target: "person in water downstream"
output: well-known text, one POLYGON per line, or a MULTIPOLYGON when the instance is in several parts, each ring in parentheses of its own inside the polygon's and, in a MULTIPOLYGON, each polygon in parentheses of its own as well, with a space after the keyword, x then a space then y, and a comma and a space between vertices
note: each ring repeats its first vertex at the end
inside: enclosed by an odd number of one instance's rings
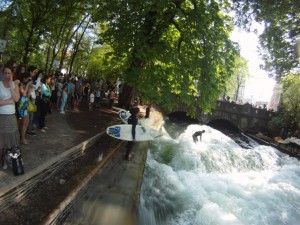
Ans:
POLYGON ((128 141, 126 148, 127 149, 125 157, 129 162, 133 157, 130 153, 132 148, 135 141, 135 130, 137 123, 138 125, 139 119, 138 121, 138 116, 140 112, 140 109, 137 107, 136 107, 130 110, 131 115, 128 120, 128 124, 131 124, 132 126, 132 136, 133 140, 132 141, 128 141))
POLYGON ((202 141, 202 134, 205 133, 205 130, 201 130, 203 131, 198 131, 193 134, 192 136, 195 143, 199 142, 198 141, 198 136, 200 136, 200 141, 202 141))

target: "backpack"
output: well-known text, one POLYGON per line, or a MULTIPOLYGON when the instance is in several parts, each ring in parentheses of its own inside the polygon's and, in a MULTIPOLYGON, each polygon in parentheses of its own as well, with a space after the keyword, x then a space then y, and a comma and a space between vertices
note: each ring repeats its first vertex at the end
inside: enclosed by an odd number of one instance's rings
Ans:
POLYGON ((8 164, 12 169, 15 176, 16 176, 24 174, 24 168, 22 159, 21 150, 19 147, 13 147, 15 148, 8 149, 6 155, 7 153, 7 158, 8 164))

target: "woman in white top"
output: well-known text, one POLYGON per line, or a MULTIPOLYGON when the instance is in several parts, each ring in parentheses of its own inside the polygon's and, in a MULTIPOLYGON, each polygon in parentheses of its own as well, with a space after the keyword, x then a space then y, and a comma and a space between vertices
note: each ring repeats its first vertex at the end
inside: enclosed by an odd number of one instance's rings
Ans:
POLYGON ((17 120, 15 114, 15 104, 20 98, 19 86, 20 80, 13 81, 13 69, 10 65, 5 65, 3 71, 3 79, 0 83, 0 152, 2 164, 5 168, 3 157, 3 150, 8 149, 19 146, 20 142, 20 134, 18 129, 17 120))

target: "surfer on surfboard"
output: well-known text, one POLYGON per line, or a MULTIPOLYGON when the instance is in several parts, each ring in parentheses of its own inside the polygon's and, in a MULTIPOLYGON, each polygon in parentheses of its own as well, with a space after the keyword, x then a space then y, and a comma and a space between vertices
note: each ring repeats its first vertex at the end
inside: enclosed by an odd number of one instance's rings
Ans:
POLYGON ((198 131, 193 134, 192 136, 195 143, 198 142, 198 136, 200 136, 200 141, 202 141, 202 134, 205 133, 205 130, 201 130, 203 131, 198 131))

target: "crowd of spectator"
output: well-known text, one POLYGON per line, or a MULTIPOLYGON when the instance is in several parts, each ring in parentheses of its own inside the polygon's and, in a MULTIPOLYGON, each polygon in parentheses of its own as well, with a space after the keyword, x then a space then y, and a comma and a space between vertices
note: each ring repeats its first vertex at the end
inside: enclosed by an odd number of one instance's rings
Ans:
POLYGON ((79 104, 92 111, 96 107, 100 107, 105 96, 108 100, 107 106, 111 108, 117 96, 115 90, 116 84, 109 82, 105 82, 102 80, 90 80, 68 74, 66 75, 56 72, 50 74, 46 74, 41 70, 34 66, 27 66, 23 64, 17 65, 16 61, 11 60, 4 64, 0 64, 0 155, 3 168, 7 168, 4 155, 6 149, 17 147, 23 144, 24 145, 30 144, 27 138, 29 136, 33 137, 37 136, 36 129, 38 129, 42 132, 47 132, 47 115, 55 110, 61 114, 65 114, 70 111, 79 112, 79 104), (29 107, 30 103, 34 105, 34 110, 29 107))
POLYGON ((247 102, 245 102, 241 99, 234 101, 235 100, 230 100, 230 98, 228 95, 227 97, 223 96, 222 99, 220 96, 219 100, 226 102, 229 102, 233 104, 241 105, 250 104, 253 108, 266 110, 269 111, 273 112, 275 110, 272 108, 267 108, 267 105, 265 104, 256 104, 258 103, 251 104, 247 102))

